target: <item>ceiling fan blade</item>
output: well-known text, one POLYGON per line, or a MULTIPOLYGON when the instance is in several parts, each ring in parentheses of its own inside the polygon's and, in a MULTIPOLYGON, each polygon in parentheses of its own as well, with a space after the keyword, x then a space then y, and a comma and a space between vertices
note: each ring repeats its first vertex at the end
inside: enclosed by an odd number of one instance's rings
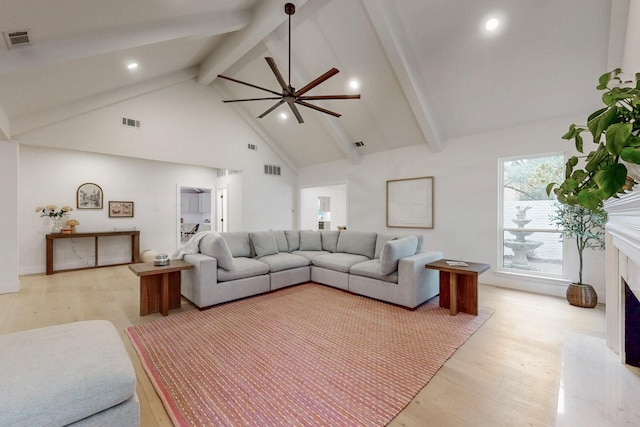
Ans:
POLYGON ((282 94, 271 90, 269 89, 258 86, 245 82, 232 78, 221 75, 218 75, 218 77, 231 81, 251 87, 265 91, 269 92, 276 95, 281 96, 282 94))
POLYGON ((331 111, 303 101, 301 100, 297 100, 296 103, 312 109, 337 117, 341 117, 341 114, 331 111))
POLYGON ((276 78, 283 89, 283 90, 287 91, 288 90, 288 86, 277 66, 274 59, 271 57, 265 57, 265 59, 270 67, 276 78))
POLYGON ((297 98, 297 99, 304 100, 324 100, 347 99, 360 99, 362 95, 356 94, 358 95, 329 95, 307 96, 302 96, 297 98))
POLYGON ((323 74, 296 92, 295 95, 297 97, 307 92, 323 82, 338 73, 339 73, 339 69, 333 68, 332 69, 323 74))
POLYGON ((260 115, 259 114, 258 118, 262 118, 269 114, 269 113, 273 111, 285 102, 284 99, 281 99, 280 101, 270 108, 260 115))
POLYGON ((227 100, 223 100, 223 103, 239 102, 250 101, 269 100, 275 100, 283 98, 281 97, 265 97, 261 98, 257 98, 241 99, 227 100))
POLYGON ((305 123, 299 111, 295 105, 295 102, 297 101, 287 101, 287 102, 293 113, 297 119, 299 124, 305 123))

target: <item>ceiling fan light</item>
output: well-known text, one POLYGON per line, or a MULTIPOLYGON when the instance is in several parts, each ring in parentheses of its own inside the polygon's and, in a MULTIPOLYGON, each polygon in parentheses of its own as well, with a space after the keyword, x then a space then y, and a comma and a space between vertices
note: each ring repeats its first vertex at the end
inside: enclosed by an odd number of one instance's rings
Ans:
POLYGON ((287 113, 283 112, 281 112, 279 116, 281 120, 286 120, 288 117, 287 113))
POLYGON ((355 90, 359 89, 360 85, 359 81, 355 79, 353 79, 349 81, 349 86, 350 88, 355 90))

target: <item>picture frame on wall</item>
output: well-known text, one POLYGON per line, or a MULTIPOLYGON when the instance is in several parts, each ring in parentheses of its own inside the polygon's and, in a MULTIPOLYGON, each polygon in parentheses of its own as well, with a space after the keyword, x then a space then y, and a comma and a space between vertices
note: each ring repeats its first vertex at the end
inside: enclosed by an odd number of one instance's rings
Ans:
POLYGON ((390 180, 386 181, 387 186, 386 191, 386 204, 387 211, 386 215, 387 227, 392 228, 413 228, 430 229, 434 228, 434 177, 432 176, 414 178, 390 180))
POLYGON ((98 185, 94 183, 84 183, 78 187, 76 196, 77 202, 77 209, 103 209, 103 193, 102 188, 98 185))
POLYGON ((109 218, 130 218, 134 216, 134 202, 130 201, 109 201, 109 218))

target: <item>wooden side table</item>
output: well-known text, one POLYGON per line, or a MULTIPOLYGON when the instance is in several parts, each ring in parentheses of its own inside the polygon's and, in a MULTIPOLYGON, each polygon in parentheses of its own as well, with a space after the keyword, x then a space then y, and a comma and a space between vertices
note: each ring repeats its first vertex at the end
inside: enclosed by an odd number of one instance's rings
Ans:
POLYGON ((140 317, 149 314, 159 312, 164 316, 168 315, 169 310, 179 308, 181 304, 181 271, 193 268, 193 264, 180 260, 171 260, 169 265, 165 266, 154 266, 152 262, 146 263, 141 263, 129 265, 130 270, 140 277, 140 317))
POLYGON ((474 315, 478 315, 478 304, 477 281, 478 275, 486 271, 490 268, 489 264, 447 260, 442 259, 428 264, 424 268, 432 269, 440 271, 440 307, 449 308, 451 315, 455 315, 460 311, 469 313, 474 315), (448 264, 447 261, 454 262, 464 262, 466 266, 448 264))

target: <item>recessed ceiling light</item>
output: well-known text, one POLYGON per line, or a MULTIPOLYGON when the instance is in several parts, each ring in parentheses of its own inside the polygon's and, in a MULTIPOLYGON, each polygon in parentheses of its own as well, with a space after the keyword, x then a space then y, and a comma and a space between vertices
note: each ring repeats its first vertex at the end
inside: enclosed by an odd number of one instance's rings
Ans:
POLYGON ((499 24, 499 20, 495 18, 491 18, 487 20, 485 24, 485 29, 488 31, 494 31, 498 28, 499 24))
POLYGON ((280 113, 280 117, 282 120, 286 120, 288 117, 288 116, 285 112, 281 112, 283 113, 280 113))
POLYGON ((129 70, 133 70, 137 68, 138 68, 138 63, 132 62, 134 63, 129 63, 127 66, 127 67, 129 70))
POLYGON ((360 84, 358 80, 353 79, 349 81, 349 87, 353 89, 358 89, 360 86, 360 84))

